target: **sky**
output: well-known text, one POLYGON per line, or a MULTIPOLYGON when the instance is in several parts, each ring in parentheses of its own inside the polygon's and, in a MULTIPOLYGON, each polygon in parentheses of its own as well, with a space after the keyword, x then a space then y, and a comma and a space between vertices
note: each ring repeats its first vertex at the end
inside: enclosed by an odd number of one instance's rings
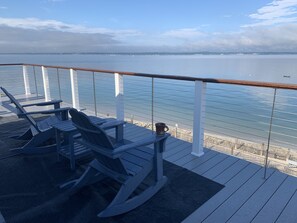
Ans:
POLYGON ((77 53, 81 52, 104 53, 135 52, 297 52, 297 0, 178 0, 25 0, 0 0, 0 53, 77 53))

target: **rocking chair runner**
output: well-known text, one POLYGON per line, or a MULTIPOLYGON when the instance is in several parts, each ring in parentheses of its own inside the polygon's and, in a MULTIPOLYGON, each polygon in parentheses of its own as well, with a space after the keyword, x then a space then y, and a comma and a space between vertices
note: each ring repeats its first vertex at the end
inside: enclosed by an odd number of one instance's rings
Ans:
POLYGON ((22 140, 29 140, 23 147, 16 149, 25 154, 39 153, 43 153, 51 151, 55 151, 57 145, 41 145, 50 139, 55 137, 55 131, 51 125, 60 121, 68 119, 68 110, 71 108, 60 108, 61 100, 57 100, 46 102, 37 103, 24 105, 21 105, 16 98, 12 95, 4 88, 0 87, 1 89, 15 106, 17 110, 17 114, 19 118, 23 118, 27 120, 30 124, 30 128, 23 133, 22 135, 14 137, 14 138, 22 140), (55 109, 51 110, 28 112, 23 107, 36 106, 48 106, 53 105, 55 109), (49 117, 37 122, 32 118, 32 114, 56 114, 53 116, 49 117))
POLYGON ((63 188, 70 188, 68 193, 72 194, 84 186, 91 184, 104 178, 109 177, 120 183, 121 187, 112 201, 105 210, 98 214, 98 217, 107 217, 121 214, 129 211, 137 207, 145 202, 149 199, 163 187, 167 180, 163 173, 163 166, 162 153, 165 148, 165 142, 169 135, 159 136, 153 135, 140 141, 126 144, 121 146, 117 146, 113 144, 103 129, 99 126, 92 124, 88 116, 72 108, 69 112, 71 114, 73 122, 82 136, 82 143, 92 149, 95 158, 89 165, 86 170, 80 178, 69 182, 61 186, 63 188), (132 195, 135 190, 153 170, 155 177, 154 183, 140 194, 133 197, 132 195), (154 150, 145 146, 150 144, 154 144, 154 150))

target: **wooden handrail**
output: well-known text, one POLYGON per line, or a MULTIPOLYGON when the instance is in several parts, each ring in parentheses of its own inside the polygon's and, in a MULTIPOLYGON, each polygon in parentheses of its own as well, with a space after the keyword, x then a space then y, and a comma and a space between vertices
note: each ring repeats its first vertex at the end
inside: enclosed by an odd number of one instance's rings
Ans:
POLYGON ((0 66, 11 66, 16 65, 33 66, 37 66, 41 67, 42 66, 47 68, 70 69, 76 70, 79 71, 85 71, 103 73, 108 73, 112 74, 117 73, 124 75, 131 76, 136 76, 152 78, 167 79, 173 80, 192 81, 200 81, 208 83, 215 83, 226 84, 239 85, 259 87, 276 88, 280 89, 284 89, 297 90, 297 84, 274 83, 272 82, 248 81, 244 80, 218 79, 212 78, 204 78, 184 76, 172 75, 149 74, 145 73, 141 73, 121 71, 109 70, 96 69, 76 67, 57 66, 49 65, 36 64, 22 63, 17 63, 13 64, 0 64, 0 66))

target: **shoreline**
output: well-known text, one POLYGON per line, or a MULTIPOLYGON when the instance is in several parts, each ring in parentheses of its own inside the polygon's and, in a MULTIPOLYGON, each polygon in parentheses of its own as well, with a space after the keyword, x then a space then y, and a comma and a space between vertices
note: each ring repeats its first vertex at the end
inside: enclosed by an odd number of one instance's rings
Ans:
MULTIPOLYGON (((265 162, 267 150, 267 144, 254 142, 250 140, 235 138, 237 137, 232 137, 205 132, 204 135, 204 147, 208 149, 214 150, 220 152, 252 162, 260 165, 265 167, 265 162)), ((297 151, 284 147, 270 145, 268 153, 268 168, 275 168, 282 172, 295 176, 297 176, 297 151)), ((192 132, 193 131, 179 128, 177 132, 174 126, 169 126, 169 131, 174 137, 185 141, 192 142, 192 132)), ((151 130, 151 123, 135 120, 131 123, 128 118, 126 121, 128 122, 151 130)))

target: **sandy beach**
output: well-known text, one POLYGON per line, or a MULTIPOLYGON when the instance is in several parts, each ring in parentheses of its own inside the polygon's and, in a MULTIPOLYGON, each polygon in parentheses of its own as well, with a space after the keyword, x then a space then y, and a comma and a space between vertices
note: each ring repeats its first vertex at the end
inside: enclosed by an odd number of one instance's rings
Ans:
MULTIPOLYGON (((210 149, 214 150, 244 159, 251 162, 264 166, 265 165, 267 150, 267 143, 258 143, 248 140, 231 137, 205 132, 204 135, 204 147, 210 149)), ((290 175, 297 176, 297 151, 291 150, 287 148, 278 146, 270 145, 268 151, 268 160, 267 165, 271 168, 275 168, 290 175)), ((169 126, 169 132, 173 136, 180 139, 190 142, 192 142, 192 131, 185 129, 177 128, 174 126, 169 126)), ((139 125, 148 129, 152 129, 152 125, 151 123, 135 120, 133 120, 133 124, 139 125)), ((126 122, 131 122, 131 119, 127 119, 126 122)))

